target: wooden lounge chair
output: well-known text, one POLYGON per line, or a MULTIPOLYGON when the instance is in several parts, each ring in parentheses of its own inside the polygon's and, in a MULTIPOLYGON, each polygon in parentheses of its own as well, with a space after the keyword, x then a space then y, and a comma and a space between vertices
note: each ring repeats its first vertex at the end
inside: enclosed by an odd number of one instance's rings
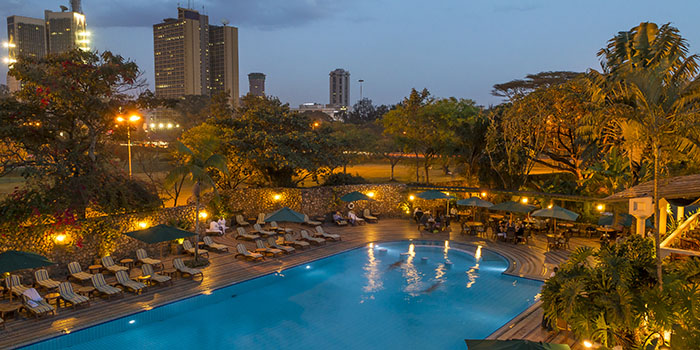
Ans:
POLYGON ((68 264, 68 269, 71 277, 81 282, 82 283, 83 282, 91 279, 93 275, 89 273, 83 272, 79 263, 75 262, 72 262, 68 264))
POLYGON ((147 275, 147 280, 158 283, 160 285, 168 283, 172 286, 172 281, 171 277, 162 275, 155 273, 155 272, 151 264, 145 264, 141 266, 142 276, 146 277, 147 275))
POLYGON ((272 221, 271 223, 270 221, 270 228, 275 231, 283 233, 290 233, 294 231, 290 228, 283 228, 279 226, 278 225, 276 221, 272 221))
POLYGON ((5 279, 6 286, 11 298, 13 294, 17 296, 17 297, 21 297, 24 292, 32 288, 21 284, 21 278, 17 275, 11 275, 5 279))
POLYGON ((90 307, 90 302, 88 297, 76 294, 73 289, 71 282, 61 282, 58 288, 60 297, 65 303, 70 303, 74 309, 79 305, 85 304, 90 307))
POLYGON ((298 248, 305 249, 305 248, 310 246, 310 243, 305 241, 297 240, 294 238, 289 234, 285 234, 283 244, 287 245, 291 245, 298 248))
POLYGON ((316 232, 315 237, 320 237, 325 239, 329 239, 335 241, 340 241, 342 237, 338 234, 326 233, 321 225, 316 227, 316 232))
POLYGON ((155 266, 160 266, 161 271, 164 267, 161 261, 161 260, 149 258, 146 251, 143 249, 137 249, 136 252, 137 260, 142 264, 149 264, 155 266))
POLYGON ((120 285, 128 290, 132 291, 135 294, 141 294, 142 291, 146 290, 147 286, 140 282, 132 280, 129 276, 127 272, 122 270, 123 271, 117 271, 115 275, 117 281, 117 285, 120 285))
POLYGON ((310 220, 309 216, 306 214, 304 214, 304 223, 311 226, 317 226, 322 225, 322 222, 310 220))
POLYGON ((374 216, 371 215, 370 210, 366 208, 363 212, 363 217, 366 221, 370 223, 374 223, 378 222, 378 218, 374 216))
POLYGON ((321 238, 313 237, 310 236, 306 230, 302 230, 300 231, 301 239, 316 245, 321 245, 319 244, 325 243, 325 239, 321 238))
MULTIPOLYGON (((194 256, 195 254, 195 249, 192 244, 189 240, 185 239, 182 244, 183 249, 188 253, 194 256)), ((199 250, 199 255, 206 256, 208 259, 209 255, 206 250, 200 249, 199 250)))
POLYGON ((252 234, 247 233, 244 228, 240 227, 239 226, 236 230, 237 233, 235 237, 236 239, 240 239, 253 241, 260 238, 260 236, 252 234))
POLYGON ((268 244, 269 247, 279 249, 287 253, 291 253, 295 251, 295 248, 285 245, 279 245, 273 237, 269 237, 267 240, 268 244))
POLYGON ((184 263, 181 258, 177 258, 173 260, 173 267, 179 272, 183 275, 187 275, 192 276, 193 280, 196 275, 200 275, 203 279, 204 278, 203 274, 201 270, 187 267, 184 263))
POLYGON ((119 295, 123 297, 123 291, 120 289, 107 284, 102 273, 94 274, 91 279, 93 287, 102 295, 106 295, 109 299, 113 296, 119 295))
POLYGON ((266 247, 263 242, 262 240, 256 240, 255 243, 256 243, 256 247, 255 252, 270 256, 278 256, 283 254, 283 251, 279 249, 275 248, 266 247))
POLYGON ((118 265, 115 263, 111 256, 105 256, 101 258, 101 263, 102 261, 103 268, 107 269, 109 272, 114 273, 121 271, 129 271, 129 268, 124 266, 118 265))
POLYGON ((4 320, 1 317, 0 320, 0 328, 5 329, 6 329, 5 326, 4 320))
POLYGON ((206 247, 219 251, 224 251, 228 252, 229 250, 229 246, 223 244, 215 243, 210 236, 206 236, 204 238, 203 236, 203 241, 206 247))
POLYGON ((251 261, 260 260, 264 260, 264 256, 262 254, 254 252, 250 252, 241 242, 237 246, 237 251, 238 253, 234 256, 237 258, 240 256, 248 260, 253 260, 251 261))
POLYGON ((262 226, 266 224, 265 221, 265 214, 263 213, 259 213, 257 218, 256 223, 262 226))
POLYGON ((238 214, 237 216, 236 214, 236 221, 237 225, 242 226, 248 226, 251 224, 245 220, 242 215, 238 214))
POLYGON ((60 285, 60 282, 54 280, 49 277, 47 270, 43 269, 40 269, 34 272, 35 280, 35 286, 39 286, 44 288, 47 290, 52 290, 56 288, 60 285))
POLYGON ((253 230, 252 232, 259 234, 263 236, 268 237, 272 236, 277 235, 277 232, 273 231, 269 231, 262 229, 261 225, 260 225, 256 223, 253 226, 253 230))
POLYGON ((56 311, 54 307, 48 303, 45 299, 41 297, 37 291, 33 288, 28 288, 21 296, 23 303, 23 307, 33 316, 37 318, 46 315, 51 314, 55 315, 56 311))

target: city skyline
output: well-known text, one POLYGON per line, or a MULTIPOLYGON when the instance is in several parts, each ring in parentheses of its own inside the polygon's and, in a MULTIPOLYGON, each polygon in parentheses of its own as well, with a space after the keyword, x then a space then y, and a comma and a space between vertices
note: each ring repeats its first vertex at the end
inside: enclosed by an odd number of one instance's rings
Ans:
MULTIPOLYGON (((364 79, 364 95, 378 104, 396 104, 414 88, 427 88, 436 96, 470 98, 483 105, 500 103, 500 98, 490 95, 491 85, 521 78, 526 74, 555 70, 582 71, 600 67, 595 53, 618 31, 627 30, 643 21, 662 23, 672 22, 688 40, 691 53, 700 52, 700 27, 691 14, 700 9, 700 4, 689 1, 672 1, 664 3, 641 1, 630 7, 622 2, 593 1, 583 4, 568 4, 545 0, 513 1, 480 1, 469 3, 450 1, 439 4, 424 4, 417 1, 399 2, 391 0, 372 2, 367 0, 348 2, 335 0, 297 1, 268 0, 227 5, 225 1, 196 1, 193 7, 210 17, 210 23, 215 24, 226 19, 239 29, 240 70, 239 85, 247 85, 247 73, 262 71, 269 75, 266 92, 293 106, 308 102, 328 103, 328 72, 340 66, 353 73, 350 87, 351 105, 359 98, 359 79, 364 79)), ((92 48, 112 51, 134 60, 144 72, 150 86, 154 91, 153 45, 152 25, 172 16, 178 1, 141 2, 125 0, 116 5, 86 0, 82 6, 92 33, 92 48)), ((27 1, 11 0, 0 4, 0 13, 4 18, 14 15, 39 18, 43 10, 60 11, 59 5, 69 6, 69 1, 27 1)), ((0 81, 5 82, 7 66, 0 67, 0 81)), ((0 37, 7 38, 7 26, 1 26, 0 37)))

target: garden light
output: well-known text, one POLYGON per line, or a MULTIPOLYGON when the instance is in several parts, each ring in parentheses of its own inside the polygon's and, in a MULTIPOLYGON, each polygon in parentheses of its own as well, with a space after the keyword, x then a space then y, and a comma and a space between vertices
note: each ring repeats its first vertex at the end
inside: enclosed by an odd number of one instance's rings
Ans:
POLYGON ((597 210, 602 212, 605 208, 606 207, 602 204, 598 204, 596 208, 597 210))
POLYGON ((371 198, 373 198, 375 195, 375 193, 371 191, 367 193, 367 196, 371 198))
POLYGON ((528 203, 528 199, 527 197, 523 197, 521 200, 521 201, 523 204, 527 204, 528 203))
POLYGON ((483 191, 485 192, 481 192, 481 197, 486 197, 487 196, 487 192, 483 191))
POLYGON ((205 211, 201 211, 199 214, 199 217, 203 219, 206 219, 208 215, 205 211))
POLYGON ((148 227, 147 223, 143 221, 142 221, 138 223, 138 226, 142 229, 144 229, 148 227))
POLYGON ((584 347, 588 348, 592 348, 593 346, 592 342, 588 341, 589 340, 584 340, 583 343, 584 347))
POLYGON ((274 200, 277 201, 281 200, 281 195, 279 194, 275 194, 273 197, 274 200))
POLYGON ((55 241, 59 244, 63 244, 67 239, 67 235, 63 234, 60 234, 55 237, 55 241))
POLYGON ((409 198, 410 201, 412 201, 416 198, 415 197, 414 195, 410 195, 409 198))
POLYGON ((142 117, 136 114, 134 114, 130 116, 129 119, 130 122, 135 122, 140 120, 141 118, 142 117))

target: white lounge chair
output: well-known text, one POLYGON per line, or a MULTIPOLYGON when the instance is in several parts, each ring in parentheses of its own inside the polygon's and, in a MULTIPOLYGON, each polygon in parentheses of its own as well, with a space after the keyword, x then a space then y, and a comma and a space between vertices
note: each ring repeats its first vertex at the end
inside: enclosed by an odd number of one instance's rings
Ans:
POLYGON ((250 252, 242 243, 237 244, 237 249, 238 253, 235 256, 236 258, 240 256, 248 260, 264 260, 264 256, 262 254, 254 252, 250 252))
POLYGON ((248 240, 252 241, 260 238, 260 236, 252 234, 247 233, 244 228, 240 227, 239 227, 235 230, 237 230, 236 239, 241 239, 248 240))
POLYGON ((24 308, 31 314, 37 318, 50 313, 56 315, 55 308, 51 305, 42 297, 39 294, 34 288, 29 288, 23 292, 21 296, 23 303, 24 308))
POLYGON ((316 229, 316 233, 318 233, 314 236, 320 237, 325 239, 329 239, 335 241, 339 241, 341 240, 341 236, 337 234, 327 233, 324 230, 322 226, 317 226, 316 229))
POLYGON ((311 237, 306 230, 300 230, 301 240, 304 240, 313 244, 319 245, 325 243, 325 239, 321 238, 311 237))

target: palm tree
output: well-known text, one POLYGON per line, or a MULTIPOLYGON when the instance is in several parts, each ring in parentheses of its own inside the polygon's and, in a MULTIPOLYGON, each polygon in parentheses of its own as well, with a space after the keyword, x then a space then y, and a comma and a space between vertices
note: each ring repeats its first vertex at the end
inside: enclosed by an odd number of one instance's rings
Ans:
POLYGON ((675 150, 697 159, 700 155, 698 147, 698 134, 697 127, 700 122, 700 83, 696 80, 698 69, 698 56, 687 54, 688 47, 685 39, 679 34, 678 29, 667 24, 660 27, 653 23, 644 22, 626 32, 621 32, 608 42, 608 46, 598 53, 603 69, 603 73, 591 72, 598 88, 596 97, 612 105, 620 106, 628 112, 619 114, 624 122, 637 128, 640 138, 652 152, 654 175, 654 213, 655 221, 654 236, 656 248, 657 279, 660 287, 662 283, 659 226, 659 203, 658 184, 662 151, 675 150))
POLYGON ((175 141, 175 152, 180 160, 180 164, 167 175, 166 182, 173 182, 189 177, 192 182, 194 182, 193 193, 196 202, 195 223, 196 242, 195 247, 195 261, 198 260, 199 228, 200 194, 203 186, 211 187, 216 192, 215 183, 207 171, 213 169, 227 173, 226 158, 218 154, 213 153, 212 148, 204 145, 203 149, 198 152, 194 152, 180 141, 175 141))

